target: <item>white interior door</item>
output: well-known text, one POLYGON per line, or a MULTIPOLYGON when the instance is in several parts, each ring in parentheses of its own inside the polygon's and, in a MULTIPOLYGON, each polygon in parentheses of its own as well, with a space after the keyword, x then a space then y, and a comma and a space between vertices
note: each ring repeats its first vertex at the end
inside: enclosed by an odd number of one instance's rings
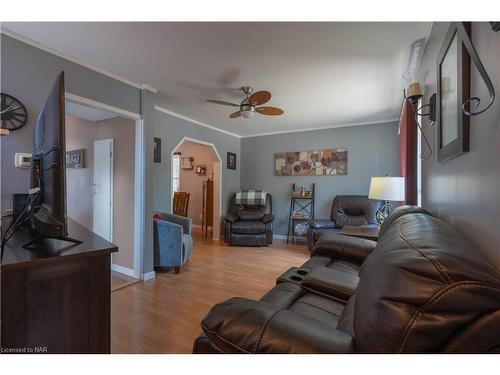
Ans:
POLYGON ((112 235, 113 231, 113 139, 94 141, 94 146, 93 201, 93 231, 100 236, 111 242, 113 241, 112 235))

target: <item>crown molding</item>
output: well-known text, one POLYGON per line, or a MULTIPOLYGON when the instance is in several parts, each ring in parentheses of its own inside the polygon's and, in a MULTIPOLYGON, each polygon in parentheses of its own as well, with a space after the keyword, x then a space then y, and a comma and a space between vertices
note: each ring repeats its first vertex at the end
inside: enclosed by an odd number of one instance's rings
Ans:
POLYGON ((153 87, 152 87, 148 85, 141 85, 140 89, 147 90, 151 92, 156 94, 157 92, 158 94, 158 90, 153 87))
POLYGON ((154 106, 154 110, 162 112, 168 114, 181 119, 198 125, 219 132, 238 138, 242 138, 242 136, 213 126, 194 119, 169 110, 163 107, 158 106, 154 106))
POLYGON ((400 121, 397 118, 395 119, 391 119, 369 122, 351 123, 345 124, 324 126, 322 127, 318 127, 303 129, 285 130, 270 132, 254 134, 255 135, 249 135, 239 136, 242 138, 249 138, 265 136, 281 134, 294 133, 314 131, 331 129, 348 127, 363 126, 373 125, 388 124, 400 121))
POLYGON ((158 93, 158 90, 148 85, 135 82, 107 71, 86 63, 80 59, 48 46, 9 30, 2 25, 0 28, 0 33, 44 51, 84 67, 133 87, 139 89, 145 89, 154 93, 158 93))
POLYGON ((329 129, 349 127, 374 125, 389 124, 400 121, 398 118, 369 122, 351 123, 345 124, 324 126, 305 129, 283 130, 276 131, 272 132, 260 133, 249 135, 239 135, 213 126, 191 118, 172 111, 160 106, 154 106, 155 110, 159 111, 190 122, 210 129, 216 131, 238 138, 249 138, 272 135, 292 133, 305 132, 320 130, 325 130, 329 129))

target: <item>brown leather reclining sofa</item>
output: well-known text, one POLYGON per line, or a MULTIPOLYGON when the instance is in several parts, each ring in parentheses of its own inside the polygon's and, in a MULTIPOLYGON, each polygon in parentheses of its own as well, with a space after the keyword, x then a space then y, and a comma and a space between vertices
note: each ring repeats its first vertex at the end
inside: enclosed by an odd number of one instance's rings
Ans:
POLYGON ((310 259, 301 268, 293 268, 278 278, 277 285, 258 301, 241 298, 233 298, 214 306, 201 323, 202 332, 194 344, 193 353, 500 353, 500 273, 460 233, 447 223, 430 215, 420 208, 406 206, 398 209, 387 219, 381 229, 378 242, 330 233, 325 233, 315 246, 310 259))

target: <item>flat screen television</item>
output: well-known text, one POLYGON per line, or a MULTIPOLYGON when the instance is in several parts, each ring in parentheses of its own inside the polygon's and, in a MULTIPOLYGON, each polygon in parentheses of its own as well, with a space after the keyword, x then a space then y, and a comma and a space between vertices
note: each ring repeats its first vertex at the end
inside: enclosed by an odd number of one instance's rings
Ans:
POLYGON ((33 133, 33 141, 30 184, 32 192, 35 191, 37 195, 33 202, 33 207, 31 215, 31 227, 38 235, 24 247, 29 247, 39 240, 45 238, 52 238, 75 243, 80 243, 80 241, 68 237, 66 213, 65 142, 65 103, 64 72, 61 72, 57 78, 38 117, 33 133))

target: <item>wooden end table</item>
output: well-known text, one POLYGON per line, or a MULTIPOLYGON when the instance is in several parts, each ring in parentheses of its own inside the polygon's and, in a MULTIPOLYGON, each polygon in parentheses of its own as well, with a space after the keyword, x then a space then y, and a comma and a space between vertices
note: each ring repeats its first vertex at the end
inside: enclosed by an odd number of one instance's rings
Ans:
POLYGON ((349 236, 353 236, 371 240, 377 241, 379 232, 379 226, 345 226, 341 229, 340 234, 349 236))

